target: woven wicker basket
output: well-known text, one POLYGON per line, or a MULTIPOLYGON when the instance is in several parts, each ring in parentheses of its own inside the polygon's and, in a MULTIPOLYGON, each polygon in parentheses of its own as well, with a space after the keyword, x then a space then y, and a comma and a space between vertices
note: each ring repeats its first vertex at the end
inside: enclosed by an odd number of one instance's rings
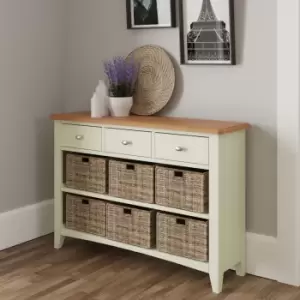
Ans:
POLYGON ((109 195, 130 200, 134 200, 146 203, 154 203, 154 166, 150 165, 124 162, 123 161, 109 160, 109 195))
POLYGON ((159 213, 157 215, 157 249, 160 251, 175 255, 206 262, 208 261, 208 222, 204 221, 191 219, 159 213))
POLYGON ((101 194, 105 194, 107 185, 106 180, 107 177, 106 172, 106 166, 107 164, 105 159, 99 157, 95 157, 86 155, 68 153, 66 156, 66 185, 67 187, 101 194))
POLYGON ((67 194, 66 197, 66 228, 83 232, 90 233, 101 236, 105 236, 106 232, 106 205, 104 202, 83 197, 67 194))
POLYGON ((119 205, 107 204, 107 221, 106 234, 107 238, 112 240, 145 248, 151 248, 155 246, 155 213, 152 211, 143 210, 119 205))
POLYGON ((199 172, 182 170, 158 166, 156 167, 155 182, 156 193, 155 196, 155 202, 160 205, 166 206, 199 213, 208 213, 208 172, 199 172))

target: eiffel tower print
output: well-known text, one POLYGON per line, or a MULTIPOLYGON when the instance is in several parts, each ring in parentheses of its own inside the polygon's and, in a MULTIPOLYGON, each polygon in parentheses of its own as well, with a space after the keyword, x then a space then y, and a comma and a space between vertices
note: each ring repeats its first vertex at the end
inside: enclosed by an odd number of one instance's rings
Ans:
POLYGON ((202 7, 198 19, 190 24, 190 30, 187 35, 187 55, 189 61, 231 61, 231 55, 230 34, 226 27, 226 23, 223 21, 218 19, 211 2, 211 0, 203 0, 202 7))

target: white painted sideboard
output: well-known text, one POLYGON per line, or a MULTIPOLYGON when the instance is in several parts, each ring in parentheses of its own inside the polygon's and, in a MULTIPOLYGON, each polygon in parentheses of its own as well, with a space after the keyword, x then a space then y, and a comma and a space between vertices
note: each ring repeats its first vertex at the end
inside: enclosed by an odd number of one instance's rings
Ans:
POLYGON ((160 117, 140 117, 92 119, 89 113, 71 113, 69 114, 58 114, 51 116, 55 124, 55 248, 62 248, 65 237, 87 240, 133 251, 189 267, 209 274, 213 292, 218 293, 222 292, 224 272, 235 268, 237 275, 245 276, 245 179, 246 131, 249 125, 245 123, 200 120, 160 117), (66 151, 132 160, 205 170, 209 170, 209 213, 201 214, 163 206, 122 199, 104 195, 71 189, 64 186, 63 179, 63 154, 66 151), (119 203, 201 219, 208 220, 209 224, 209 259, 207 263, 163 253, 155 249, 145 249, 121 243, 94 235, 67 229, 64 224, 63 193, 70 193, 104 200, 115 203, 119 203))

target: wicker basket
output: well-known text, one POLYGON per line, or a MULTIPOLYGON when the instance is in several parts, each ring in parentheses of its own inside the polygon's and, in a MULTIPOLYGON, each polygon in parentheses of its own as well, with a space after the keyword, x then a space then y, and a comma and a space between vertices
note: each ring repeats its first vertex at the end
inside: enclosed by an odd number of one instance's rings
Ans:
POLYGON ((157 249, 160 251, 175 255, 206 262, 208 261, 208 222, 204 221, 191 219, 159 213, 157 215, 157 249))
POLYGON ((89 233, 101 236, 105 236, 106 232, 106 204, 99 200, 95 200, 83 197, 67 194, 66 197, 66 228, 89 233))
POLYGON ((158 166, 156 167, 155 184, 156 190, 155 199, 156 203, 160 205, 166 206, 199 213, 208 213, 208 172, 201 172, 182 170, 158 166))
POLYGON ((116 197, 148 203, 154 203, 154 166, 150 165, 124 162, 122 161, 111 160, 109 162, 109 195, 116 197))
POLYGON ((106 160, 102 158, 85 155, 68 153, 66 156, 66 186, 70 188, 103 194, 105 194, 107 185, 106 180, 107 177, 106 172, 106 160))
POLYGON ((151 248, 155 246, 155 213, 152 211, 150 211, 123 206, 110 204, 107 204, 107 221, 106 234, 107 238, 112 240, 145 248, 151 248))

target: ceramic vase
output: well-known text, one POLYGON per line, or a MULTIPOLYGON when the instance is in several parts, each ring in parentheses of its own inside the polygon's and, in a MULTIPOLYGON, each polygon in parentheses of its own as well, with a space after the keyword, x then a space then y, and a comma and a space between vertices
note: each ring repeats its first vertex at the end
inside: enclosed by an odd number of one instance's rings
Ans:
POLYGON ((130 112, 133 105, 133 97, 109 97, 109 104, 111 115, 115 117, 125 117, 130 115, 130 112))
POLYGON ((91 100, 91 117, 94 118, 99 118, 104 117, 109 115, 108 104, 108 96, 107 88, 104 82, 100 80, 95 92, 91 100))

